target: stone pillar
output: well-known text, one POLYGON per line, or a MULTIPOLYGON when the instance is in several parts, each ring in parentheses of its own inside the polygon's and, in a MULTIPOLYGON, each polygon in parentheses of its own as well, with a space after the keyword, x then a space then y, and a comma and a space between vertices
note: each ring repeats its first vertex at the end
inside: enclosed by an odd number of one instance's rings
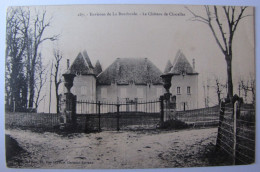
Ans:
POLYGON ((171 81, 173 74, 169 73, 165 74, 164 74, 159 77, 161 77, 163 81, 163 85, 166 91, 166 93, 164 95, 165 105, 164 116, 163 120, 165 121, 169 120, 171 115, 170 108, 170 98, 172 94, 169 91, 169 90, 171 86, 171 81))
POLYGON ((72 127, 72 129, 76 129, 76 96, 71 93, 70 90, 73 85, 73 82, 75 75, 76 74, 66 73, 62 75, 64 76, 65 82, 64 84, 67 90, 67 91, 62 97, 61 108, 62 106, 62 113, 60 121, 61 127, 62 128, 68 128, 72 127))

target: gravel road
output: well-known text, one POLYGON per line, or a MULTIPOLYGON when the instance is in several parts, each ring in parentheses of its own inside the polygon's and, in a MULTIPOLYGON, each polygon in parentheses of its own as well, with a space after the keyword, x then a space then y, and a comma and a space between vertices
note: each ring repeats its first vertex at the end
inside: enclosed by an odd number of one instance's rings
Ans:
POLYGON ((134 168, 164 168, 202 166, 210 165, 206 157, 205 159, 205 153, 207 145, 216 143, 217 128, 206 128, 204 129, 192 129, 176 131, 158 131, 154 130, 148 131, 106 131, 98 133, 82 134, 71 134, 64 136, 49 132, 41 133, 34 132, 27 130, 9 129, 5 132, 16 140, 22 148, 26 151, 8 161, 8 167, 31 168, 86 168, 95 169, 99 168, 103 169, 134 168))

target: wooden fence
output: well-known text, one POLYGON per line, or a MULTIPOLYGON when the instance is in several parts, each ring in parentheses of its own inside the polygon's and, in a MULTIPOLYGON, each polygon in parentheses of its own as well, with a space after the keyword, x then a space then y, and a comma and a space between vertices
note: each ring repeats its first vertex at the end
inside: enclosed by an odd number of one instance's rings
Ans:
POLYGON ((194 127, 198 127, 213 126, 217 126, 219 122, 219 105, 211 107, 210 107, 198 109, 182 111, 176 111, 173 116, 174 118, 184 122, 193 126, 194 127))
POLYGON ((218 151, 224 152, 233 162, 233 164, 249 164, 254 163, 255 159, 255 110, 253 105, 241 105, 237 102, 234 104, 226 104, 222 103, 222 106, 220 110, 219 125, 218 131, 217 142, 216 146, 218 151))

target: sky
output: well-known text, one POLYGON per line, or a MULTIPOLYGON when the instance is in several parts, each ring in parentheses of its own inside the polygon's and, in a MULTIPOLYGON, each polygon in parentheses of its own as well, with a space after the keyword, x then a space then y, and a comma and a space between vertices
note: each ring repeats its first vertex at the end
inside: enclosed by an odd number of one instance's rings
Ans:
MULTIPOLYGON (((57 48, 63 53, 62 72, 66 70, 66 58, 72 63, 78 54, 84 50, 87 51, 93 65, 99 60, 104 70, 107 67, 117 58, 132 57, 144 57, 148 58, 163 72, 168 60, 173 61, 178 50, 182 51, 190 63, 195 59, 196 70, 199 74, 199 106, 204 107, 203 101, 204 95, 203 85, 209 80, 209 85, 214 86, 214 77, 218 76, 224 83, 226 79, 226 65, 224 57, 217 44, 208 26, 204 23, 191 21, 192 15, 183 5, 102 5, 68 5, 66 6, 34 6, 30 8, 32 14, 38 10, 46 10, 47 14, 47 19, 51 20, 51 26, 45 30, 43 37, 47 37, 58 34, 60 35, 57 42, 46 41, 41 45, 40 49, 45 64, 49 64, 53 58, 53 49, 57 48), (129 15, 122 15, 122 13, 129 13, 129 15)), ((254 46, 254 31, 253 16, 249 16, 242 20, 235 34, 233 49, 233 81, 235 86, 240 78, 248 78, 250 74, 254 76, 255 67, 254 46)), ((42 93, 47 95, 45 99, 40 106, 39 111, 47 110, 46 105, 48 105, 49 83, 47 83, 42 93)), ((204 9, 202 6, 189 6, 188 8, 198 14, 205 16, 204 9)), ((217 97, 213 87, 209 93, 211 106, 217 103, 217 97)), ((253 14, 253 8, 248 8, 247 14, 253 14)), ((55 102, 55 97, 52 97, 52 102, 55 102)), ((55 111, 55 105, 50 108, 55 111)), ((54 84, 52 91, 54 94, 54 84)), ((233 89, 236 94, 237 89, 233 89)))

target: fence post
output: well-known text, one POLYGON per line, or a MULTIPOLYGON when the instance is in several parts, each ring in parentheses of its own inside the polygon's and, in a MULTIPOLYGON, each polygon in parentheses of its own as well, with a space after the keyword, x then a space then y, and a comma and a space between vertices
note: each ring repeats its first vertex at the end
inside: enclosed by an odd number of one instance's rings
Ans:
POLYGON ((120 104, 115 105, 117 106, 117 131, 121 130, 120 129, 119 124, 119 110, 120 104))
POLYGON ((234 119, 233 123, 234 123, 233 127, 234 125, 233 130, 233 140, 234 138, 233 145, 233 165, 237 164, 236 163, 236 158, 237 154, 236 156, 237 142, 237 119, 238 115, 240 112, 240 110, 239 105, 240 105, 239 101, 236 101, 234 104, 234 112, 233 117, 234 115, 234 119))
POLYGON ((224 119, 225 109, 225 104, 222 100, 220 104, 219 120, 218 131, 216 145, 216 150, 217 152, 220 148, 221 136, 222 136, 221 133, 222 132, 221 129, 222 123, 224 119))
POLYGON ((98 111, 99 125, 99 133, 101 130, 101 119, 100 108, 101 104, 99 100, 98 103, 98 111))
POLYGON ((164 101, 163 103, 164 99, 164 96, 160 96, 160 108, 161 112, 160 110, 161 117, 160 115, 160 123, 162 124, 164 121, 164 101))

